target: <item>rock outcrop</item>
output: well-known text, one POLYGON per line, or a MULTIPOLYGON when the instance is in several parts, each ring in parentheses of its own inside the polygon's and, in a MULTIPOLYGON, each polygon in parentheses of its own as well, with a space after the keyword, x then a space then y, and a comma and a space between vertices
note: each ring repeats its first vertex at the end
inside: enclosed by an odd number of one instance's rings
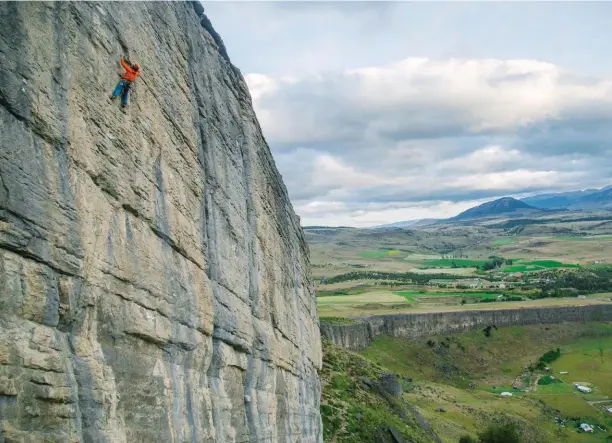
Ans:
POLYGON ((377 336, 383 334, 395 337, 415 338, 441 334, 449 334, 468 331, 491 326, 499 327, 538 324, 560 324, 566 322, 612 321, 612 303, 596 305, 552 307, 544 308, 530 308, 487 310, 457 311, 434 313, 423 313, 388 315, 373 316, 360 318, 353 323, 343 324, 330 323, 322 321, 320 325, 321 335, 337 346, 359 351, 363 350, 368 347, 377 336))
POLYGON ((248 89, 199 4, 184 2, 0 2, 0 442, 322 442, 319 410, 321 350, 316 308, 303 233, 254 114, 248 89), (119 77, 119 58, 126 53, 143 67, 125 114, 108 98, 119 77))

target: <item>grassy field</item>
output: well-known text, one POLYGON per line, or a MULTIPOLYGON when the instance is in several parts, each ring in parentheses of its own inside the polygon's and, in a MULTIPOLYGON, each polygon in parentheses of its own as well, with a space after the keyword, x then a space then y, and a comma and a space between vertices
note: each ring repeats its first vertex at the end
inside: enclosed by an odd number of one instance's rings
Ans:
MULTIPOLYGON (((581 306, 593 304, 612 303, 612 294, 596 294, 585 299, 571 298, 550 298, 508 302, 472 303, 463 305, 457 304, 439 305, 441 304, 427 303, 441 296, 435 296, 427 298, 413 298, 411 291, 400 291, 406 293, 403 297, 395 294, 397 302, 378 302, 369 297, 369 293, 360 295, 360 301, 356 303, 343 303, 339 300, 321 304, 320 299, 326 297, 317 297, 319 317, 354 317, 370 315, 382 315, 408 313, 443 312, 469 310, 484 310, 515 309, 535 307, 564 306, 581 306)), ((378 293, 382 300, 388 300, 384 292, 378 293)), ((328 298, 341 299, 347 296, 336 296, 328 298)), ((425 294, 419 293, 419 297, 425 294)))
POLYGON ((603 406, 588 402, 612 398, 612 324, 602 323, 568 324, 555 326, 535 325, 520 327, 500 328, 487 337, 480 331, 444 336, 431 337, 429 345, 426 338, 419 340, 405 340, 381 336, 362 354, 368 359, 402 375, 413 377, 415 382, 406 396, 432 424, 434 429, 444 442, 457 442, 457 436, 467 432, 473 435, 489 420, 502 414, 509 415, 525 425, 524 441, 559 441, 578 442, 605 441, 606 436, 612 434, 599 431, 595 435, 580 434, 575 431, 575 423, 559 429, 553 418, 558 415, 565 419, 573 418, 593 424, 600 424, 612 431, 612 416, 603 411, 603 406), (525 370, 550 348, 561 348, 561 357, 551 365, 555 377, 561 378, 562 383, 539 385, 534 381, 549 374, 541 370, 526 377, 532 390, 525 392, 515 391, 512 386, 525 370), (573 387, 572 382, 589 383, 594 389, 593 394, 581 394, 573 387), (504 391, 514 392, 513 398, 504 398, 498 394, 504 391), (559 371, 569 371, 568 375, 558 375, 559 371), (436 411, 441 407, 447 412, 442 414, 436 411), (535 425, 535 429, 529 428, 529 423, 535 425))
POLYGON ((417 298, 440 297, 464 297, 462 298, 471 297, 484 298, 488 299, 492 298, 496 298, 500 295, 499 293, 479 292, 436 292, 430 291, 426 292, 420 291, 399 291, 394 293, 403 297, 408 297, 412 299, 417 298))
POLYGON ((563 236, 549 237, 549 239, 560 241, 580 241, 584 242, 595 241, 612 241, 612 235, 601 235, 597 236, 563 236))
POLYGON ((534 261, 520 262, 516 264, 505 266, 503 269, 504 272, 531 272, 541 270, 551 269, 556 268, 578 268, 581 266, 577 264, 565 263, 553 260, 536 260, 534 261))
POLYGON ((496 246, 504 246, 512 244, 516 242, 516 239, 510 238, 505 238, 501 239, 498 239, 491 241, 491 245, 496 246))
POLYGON ((365 251, 359 252, 359 256, 366 258, 374 259, 395 258, 401 258, 402 254, 405 256, 406 253, 395 249, 389 250, 383 250, 365 251))
POLYGON ((368 292, 367 294, 359 295, 355 295, 320 297, 317 298, 317 302, 320 307, 327 305, 359 305, 376 303, 377 304, 384 304, 405 303, 406 299, 404 296, 395 294, 395 293, 387 291, 382 291, 378 292, 368 292))
POLYGON ((588 338, 564 344, 562 357, 551 365, 555 374, 564 383, 545 386, 538 386, 536 391, 531 396, 549 403, 567 416, 578 417, 596 417, 597 408, 587 402, 612 399, 612 337, 603 337, 588 338), (593 389, 592 393, 585 394, 581 393, 574 387, 573 383, 585 384, 593 389), (561 371, 568 371, 567 375, 559 375, 561 371))

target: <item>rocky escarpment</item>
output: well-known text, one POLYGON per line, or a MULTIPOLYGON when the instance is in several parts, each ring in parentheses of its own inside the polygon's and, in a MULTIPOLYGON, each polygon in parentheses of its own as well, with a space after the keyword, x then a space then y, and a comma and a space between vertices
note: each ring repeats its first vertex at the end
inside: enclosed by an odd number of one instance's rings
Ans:
POLYGON ((462 311, 431 313, 389 315, 374 316, 361 318, 352 323, 346 323, 338 324, 321 321, 321 335, 336 345, 349 349, 361 351, 368 347, 377 336, 383 334, 395 337, 414 338, 433 335, 463 332, 491 326, 498 327, 537 324, 556 324, 566 322, 612 321, 612 304, 539 308, 532 308, 462 311))
POLYGON ((0 442, 321 442, 321 420, 319 415, 321 346, 306 246, 299 224, 252 109, 249 91, 199 4, 176 2, 3 2, 0 11, 0 442), (126 53, 143 67, 125 115, 108 97, 119 77, 119 58, 126 53))

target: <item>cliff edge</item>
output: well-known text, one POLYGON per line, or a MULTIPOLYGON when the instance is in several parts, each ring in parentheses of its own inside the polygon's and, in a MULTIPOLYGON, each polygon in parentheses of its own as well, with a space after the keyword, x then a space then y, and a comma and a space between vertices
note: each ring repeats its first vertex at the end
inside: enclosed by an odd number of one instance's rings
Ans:
POLYGON ((254 113, 246 84, 199 4, 184 2, 2 2, 0 12, 0 442, 322 442, 318 370, 321 365, 321 345, 306 242, 254 113), (143 67, 125 114, 108 98, 117 82, 120 56, 128 54, 143 67))
POLYGON ((435 335, 459 333, 489 327, 502 327, 538 324, 561 324, 565 322, 574 322, 583 323, 597 321, 612 321, 612 303, 578 306, 567 306, 520 308, 451 311, 432 313, 411 313, 388 315, 376 315, 356 318, 348 322, 338 324, 333 322, 321 321, 320 326, 321 335, 335 345, 352 350, 362 351, 369 347, 374 339, 380 335, 413 339, 435 335))

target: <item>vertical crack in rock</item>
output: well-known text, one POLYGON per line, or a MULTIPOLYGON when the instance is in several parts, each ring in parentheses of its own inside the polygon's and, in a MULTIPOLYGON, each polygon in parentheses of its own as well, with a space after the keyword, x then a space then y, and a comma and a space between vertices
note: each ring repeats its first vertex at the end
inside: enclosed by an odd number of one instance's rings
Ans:
POLYGON ((0 438, 9 441, 150 442, 322 442, 317 369, 321 366, 318 320, 303 234, 255 116, 246 84, 199 2, 0 2, 0 326, 0 372, 8 381, 0 395, 0 438), (125 54, 143 66, 125 113, 108 97, 122 74, 118 62, 125 54))

